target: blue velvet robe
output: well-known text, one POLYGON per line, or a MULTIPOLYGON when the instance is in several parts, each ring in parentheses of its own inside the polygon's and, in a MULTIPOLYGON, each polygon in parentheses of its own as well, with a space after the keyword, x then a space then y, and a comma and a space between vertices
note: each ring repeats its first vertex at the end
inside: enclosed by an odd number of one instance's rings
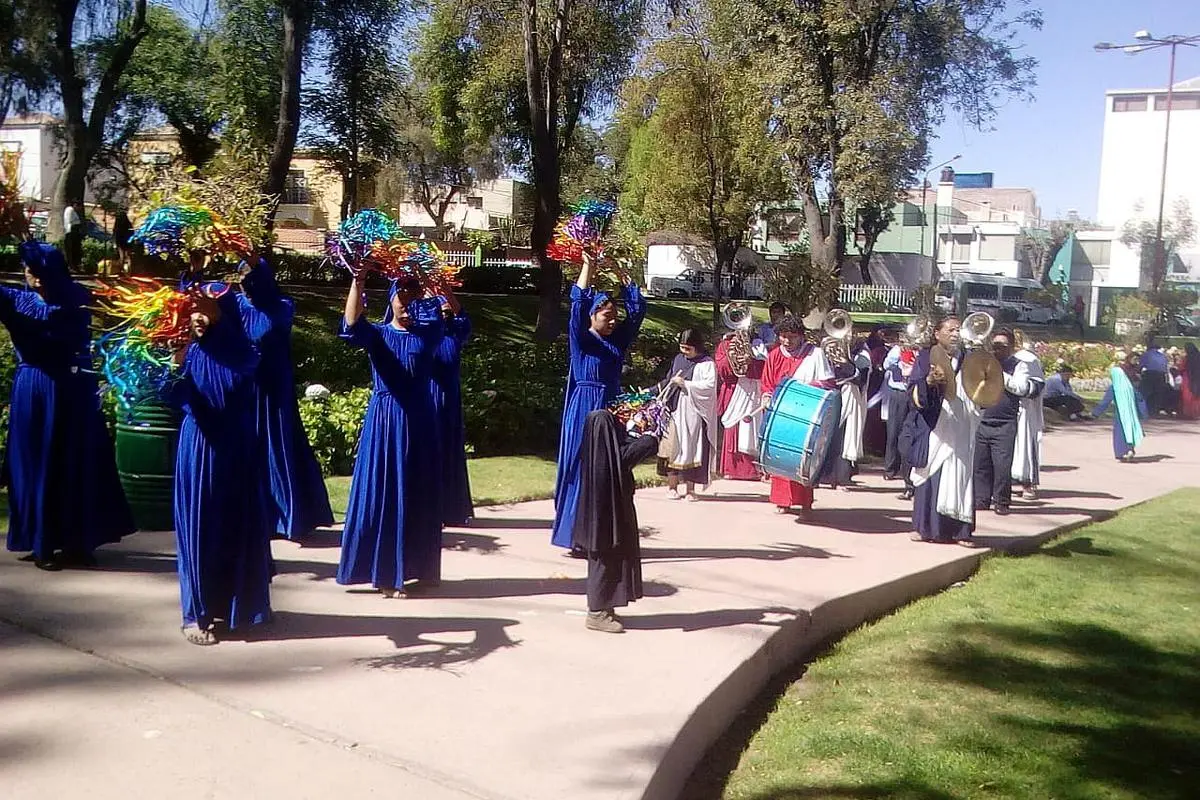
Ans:
POLYGON ((408 332, 386 323, 372 324, 363 317, 352 326, 341 325, 340 336, 353 345, 365 349, 372 365, 373 393, 368 404, 358 450, 347 509, 337 583, 347 585, 368 583, 380 589, 402 588, 405 580, 440 581, 442 513, 440 486, 442 474, 440 440, 437 414, 430 386, 435 352, 444 334, 441 322, 417 324, 408 332))
POLYGON ((267 494, 256 430, 256 402, 254 378, 260 359, 241 326, 236 296, 229 291, 218 302, 223 316, 198 340, 189 345, 174 397, 183 410, 176 467, 174 509, 183 624, 206 628, 216 619, 225 620, 232 629, 265 622, 270 618, 269 584, 274 570, 269 548, 275 516, 267 494))
POLYGON ((27 242, 21 253, 42 283, 41 292, 0 286, 0 320, 11 334, 17 361, 10 401, 10 415, 4 473, 10 508, 7 548, 12 551, 31 552, 37 560, 50 560, 58 550, 70 557, 89 557, 97 546, 113 542, 134 531, 134 524, 116 469, 114 449, 103 418, 90 349, 91 296, 87 289, 71 280, 63 256, 53 247, 27 242))
POLYGON ((262 450, 263 471, 269 476, 269 489, 276 516, 275 531, 290 539, 296 539, 318 527, 333 525, 333 515, 321 471, 299 416, 291 347, 291 336, 294 311, 292 299, 281 293, 269 265, 262 261, 242 279, 245 294, 237 296, 244 330, 261 355, 255 378, 257 432, 262 450))
POLYGON ((442 522, 448 526, 462 526, 474 516, 465 451, 466 443, 461 384, 461 353, 471 334, 470 320, 462 311, 447 322, 445 333, 434 354, 431 390, 438 417, 441 440, 442 464, 442 522))
POLYGON ((623 289, 626 316, 608 338, 602 338, 591 332, 591 311, 597 295, 594 290, 571 286, 571 305, 568 333, 570 361, 557 461, 555 496, 555 517, 551 543, 566 548, 571 547, 580 488, 580 453, 586 420, 589 413, 605 408, 619 393, 622 368, 626 354, 641 327, 646 311, 646 301, 634 283, 623 289))

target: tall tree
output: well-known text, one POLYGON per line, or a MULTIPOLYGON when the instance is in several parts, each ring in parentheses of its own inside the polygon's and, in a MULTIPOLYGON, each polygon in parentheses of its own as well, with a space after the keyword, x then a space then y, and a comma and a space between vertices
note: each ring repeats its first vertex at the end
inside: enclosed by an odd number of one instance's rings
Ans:
POLYGON ((10 112, 24 113, 38 101, 51 85, 49 56, 50 58, 52 25, 48 10, 41 0, 8 0, 0 5, 0 126, 10 112))
POLYGON ((1190 205, 1186 199, 1180 198, 1174 202, 1170 216, 1162 221, 1162 259, 1158 257, 1159 243, 1157 218, 1149 218, 1141 216, 1143 208, 1140 202, 1134 206, 1136 216, 1125 223, 1120 240, 1125 245, 1135 249, 1140 256, 1141 288, 1155 294, 1161 292, 1175 254, 1195 240, 1197 231, 1190 205))
POLYGON ((856 235, 856 245, 859 252, 859 265, 862 283, 869 285, 873 283, 870 266, 878 239, 890 226, 895 219, 894 208, 895 196, 891 200, 885 199, 879 201, 858 203, 856 209, 857 218, 856 235))
POLYGON ((305 104, 316 128, 305 139, 324 163, 340 176, 342 184, 341 219, 345 219, 360 208, 363 189, 384 159, 395 149, 394 121, 386 114, 397 94, 397 65, 389 55, 391 37, 397 26, 397 8, 389 3, 381 2, 349 7, 340 15, 338 23, 326 32, 326 80, 304 94, 305 104))
POLYGON ((472 125, 485 137, 495 136, 504 140, 513 162, 525 168, 535 189, 530 243, 540 275, 540 300, 537 333, 542 338, 554 337, 560 329, 562 267, 545 254, 562 208, 562 172, 564 155, 570 148, 581 123, 610 103, 628 71, 639 41, 645 7, 645 0, 506 0, 499 4, 477 1, 466 33, 479 46, 480 66, 467 88, 472 125))
POLYGON ((467 124, 468 111, 464 106, 464 94, 475 70, 479 68, 478 45, 467 36, 468 15, 457 4, 443 3, 434 6, 420 31, 416 49, 410 58, 411 76, 399 92, 399 102, 393 113, 397 133, 398 161, 403 165, 405 190, 428 214, 439 232, 447 231, 446 214, 455 199, 470 190, 478 181, 492 178, 498 173, 497 154, 488 137, 467 124))
POLYGON ((720 319, 722 279, 734 262, 761 204, 780 198, 784 192, 781 160, 767 136, 768 104, 751 86, 752 62, 736 49, 736 28, 729 16, 727 0, 707 0, 689 7, 674 23, 669 34, 649 47, 636 77, 629 82, 623 96, 622 121, 634 128, 620 204, 656 226, 700 235, 715 251, 713 317, 714 327, 720 319))
POLYGON ((52 63, 59 87, 64 118, 62 170, 56 183, 48 226, 48 235, 53 239, 62 236, 63 209, 71 203, 83 204, 88 171, 103 142, 108 118, 118 95, 120 79, 138 45, 148 32, 146 0, 127 2, 97 0, 86 6, 89 25, 79 18, 81 0, 53 0, 48 6, 54 29, 52 63), (82 30, 96 31, 95 35, 84 41, 76 41, 76 33, 82 30), (92 100, 89 109, 86 101, 88 94, 92 100))
POLYGON ((319 9, 319 0, 278 0, 280 17, 281 46, 280 51, 278 104, 263 190, 265 195, 278 197, 283 194, 300 129, 303 69, 305 52, 308 47, 315 17, 319 9))
POLYGON ((847 212, 854 202, 877 204, 895 196, 897 188, 911 182, 925 158, 925 144, 947 109, 960 113, 970 125, 987 126, 1001 101, 1013 95, 1026 96, 1034 82, 1035 60, 1020 55, 1018 35, 1026 29, 1040 27, 1042 17, 1022 0, 788 0, 745 0, 743 18, 757 56, 759 84, 773 105, 771 129, 785 155, 796 195, 801 199, 814 267, 836 274, 845 255, 847 212))
POLYGON ((214 72, 219 71, 213 31, 193 28, 177 11, 165 6, 149 6, 147 17, 149 32, 135 53, 121 79, 122 105, 137 109, 138 124, 156 116, 168 122, 176 131, 183 162, 188 166, 202 168, 215 154, 219 146, 217 132, 224 116, 222 105, 215 93, 214 72))
POLYGON ((224 117, 222 138, 225 143, 234 140, 254 149, 270 150, 275 133, 275 120, 280 104, 281 75, 283 64, 283 29, 281 8, 277 0, 219 0, 219 16, 213 45, 217 67, 211 81, 214 95, 224 117))

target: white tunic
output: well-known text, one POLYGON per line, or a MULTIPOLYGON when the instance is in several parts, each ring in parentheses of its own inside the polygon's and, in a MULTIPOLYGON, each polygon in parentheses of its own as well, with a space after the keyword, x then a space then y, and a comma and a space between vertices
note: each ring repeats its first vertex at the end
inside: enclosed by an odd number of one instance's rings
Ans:
MULTIPOLYGON (((1041 396, 1021 398, 1018 417, 1017 432, 1011 476, 1013 481, 1023 484, 1037 485, 1039 481, 1039 469, 1041 462, 1041 447, 1044 429, 1044 414, 1041 396)), ((1014 354, 1019 362, 1013 374, 1013 378, 1027 384, 1031 382, 1045 382, 1044 370, 1038 356, 1027 350, 1020 350, 1014 354)))
POLYGON ((976 432, 980 416, 980 412, 963 387, 961 374, 958 370, 959 358, 952 358, 958 390, 954 399, 943 396, 941 413, 929 439, 929 454, 926 467, 912 468, 911 481, 914 486, 922 486, 934 476, 938 476, 937 513, 970 524, 974 519, 973 467, 976 432))
MULTIPOLYGON (((867 409, 863 388, 853 382, 847 382, 841 386, 841 422, 844 426, 843 449, 841 455, 848 462, 857 463, 863 455, 863 438, 867 409)), ((858 369, 870 369, 870 356, 863 351, 856 356, 854 366, 858 369)))
POLYGON ((703 443, 708 440, 710 457, 709 462, 710 472, 715 470, 718 460, 716 401, 717 375, 715 361, 709 360, 695 366, 691 379, 685 381, 672 420, 676 430, 677 441, 673 459, 669 465, 671 469, 680 470, 693 469, 703 462, 703 443))
POLYGON ((738 379, 726 410, 720 420, 724 429, 737 429, 737 452, 753 457, 758 456, 758 432, 761 421, 761 382, 757 379, 743 377, 738 379))

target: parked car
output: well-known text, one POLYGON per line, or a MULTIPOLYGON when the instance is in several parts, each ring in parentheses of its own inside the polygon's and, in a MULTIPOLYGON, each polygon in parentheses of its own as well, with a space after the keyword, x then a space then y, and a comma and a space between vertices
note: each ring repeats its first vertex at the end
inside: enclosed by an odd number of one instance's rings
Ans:
MULTIPOLYGON (((651 297, 675 299, 711 299, 714 295, 714 272, 704 270, 686 269, 673 277, 661 276, 650 276, 648 283, 648 290, 651 297)), ((731 299, 762 300, 764 296, 764 284, 760 277, 752 275, 736 279, 731 275, 723 274, 721 297, 731 299)))

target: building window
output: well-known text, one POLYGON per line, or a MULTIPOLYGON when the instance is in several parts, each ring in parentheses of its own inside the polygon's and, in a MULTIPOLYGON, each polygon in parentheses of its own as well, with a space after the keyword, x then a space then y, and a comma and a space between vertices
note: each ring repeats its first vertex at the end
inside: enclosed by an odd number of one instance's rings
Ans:
POLYGON ((1015 247, 1016 237, 1012 235, 991 235, 980 235, 980 260, 1011 261, 1015 259, 1015 247))
POLYGON ((1148 107, 1148 100, 1147 95, 1126 95, 1113 97, 1112 112, 1129 112, 1146 111, 1148 107))
POLYGON ((1079 253, 1073 253, 1073 262, 1078 260, 1074 257, 1080 254, 1087 264, 1093 267, 1102 267, 1109 266, 1111 262, 1111 240, 1077 241, 1079 253))
POLYGON ((971 254, 971 246, 973 239, 972 234, 953 234, 951 244, 951 263, 969 263, 971 254))
MULTIPOLYGON (((1171 106, 1173 111, 1196 110, 1200 109, 1200 93, 1175 93, 1172 97, 1172 101, 1171 106)), ((1165 94, 1155 95, 1154 107, 1156 111, 1165 111, 1167 107, 1167 97, 1165 94)))
POLYGON ((483 200, 482 196, 467 196, 466 201, 468 207, 476 209, 483 209, 483 200))
POLYGON ((307 184, 307 178, 304 170, 289 169, 285 183, 283 203, 289 205, 307 205, 311 203, 311 196, 307 184))

